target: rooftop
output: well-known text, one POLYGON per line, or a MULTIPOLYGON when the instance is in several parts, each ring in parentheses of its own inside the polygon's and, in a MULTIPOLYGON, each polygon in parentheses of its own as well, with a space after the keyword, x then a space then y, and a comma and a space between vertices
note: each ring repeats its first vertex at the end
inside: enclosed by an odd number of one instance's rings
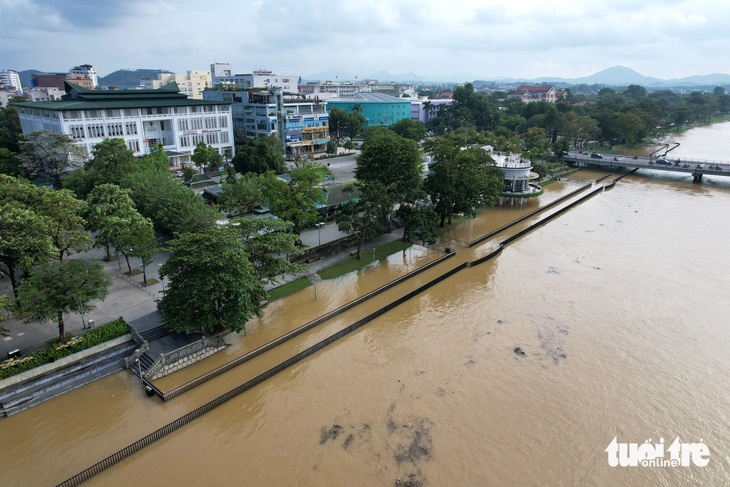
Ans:
POLYGON ((136 108, 159 107, 167 107, 201 105, 219 105, 230 104, 230 102, 220 101, 198 100, 188 98, 186 94, 180 93, 177 83, 173 82, 156 89, 126 90, 100 90, 88 89, 67 81, 64 84, 66 94, 58 101, 28 102, 18 102, 12 104, 17 106, 44 109, 57 111, 70 110, 136 108))

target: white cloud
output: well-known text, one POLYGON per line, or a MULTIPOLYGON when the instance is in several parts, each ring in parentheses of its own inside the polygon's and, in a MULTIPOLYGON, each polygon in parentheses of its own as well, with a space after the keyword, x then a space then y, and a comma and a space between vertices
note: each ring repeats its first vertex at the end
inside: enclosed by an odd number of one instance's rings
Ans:
POLYGON ((364 76, 383 70, 396 74, 412 71, 422 78, 452 75, 457 80, 495 77, 584 76, 614 65, 626 65, 646 75, 666 78, 730 71, 730 61, 716 54, 730 49, 730 40, 725 21, 730 13, 730 3, 707 0, 520 0, 361 0, 357 2, 326 0, 220 0, 214 3, 191 0, 150 0, 146 2, 109 0, 75 0, 67 3, 48 0, 0 0, 0 58, 5 65, 0 68, 60 71, 79 63, 92 63, 102 75, 123 67, 165 68, 176 71, 207 68, 211 62, 231 62, 238 73, 266 67, 283 74, 307 75, 332 68, 364 76))

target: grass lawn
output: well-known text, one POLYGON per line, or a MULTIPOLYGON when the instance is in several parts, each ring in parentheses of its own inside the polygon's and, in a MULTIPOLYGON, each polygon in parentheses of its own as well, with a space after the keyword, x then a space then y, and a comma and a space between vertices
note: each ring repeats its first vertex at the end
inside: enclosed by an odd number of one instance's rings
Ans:
POLYGON ((406 249, 411 246, 411 242, 404 242, 400 239, 376 248, 373 253, 372 247, 368 248, 366 243, 363 248, 361 261, 353 257, 317 272, 323 279, 332 279, 362 268, 370 264, 375 260, 379 260, 395 253, 406 249))
POLYGON ((267 292, 268 301, 273 301, 292 294, 297 291, 307 287, 312 284, 307 277, 302 277, 298 279, 290 282, 278 287, 274 288, 267 292))
POLYGON ((451 230, 462 223, 468 220, 469 218, 465 216, 460 216, 456 217, 452 217, 452 221, 450 225, 447 219, 443 228, 438 225, 434 228, 437 235, 441 235, 451 230))

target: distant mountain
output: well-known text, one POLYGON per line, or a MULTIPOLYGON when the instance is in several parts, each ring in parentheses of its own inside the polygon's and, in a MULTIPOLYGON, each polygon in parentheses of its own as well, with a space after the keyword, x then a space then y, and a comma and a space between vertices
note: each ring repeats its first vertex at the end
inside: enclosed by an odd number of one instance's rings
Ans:
POLYGON ((98 79, 99 86, 103 87, 108 86, 116 86, 122 89, 135 89, 139 87, 142 80, 145 79, 157 79, 157 75, 161 73, 171 73, 167 70, 155 69, 120 69, 98 79))
MULTIPOLYGON (((155 69, 121 69, 102 77, 98 77, 99 86, 103 87, 108 86, 117 86, 123 89, 135 89, 139 87, 142 80, 146 78, 156 79, 159 73, 171 73, 167 70, 155 69)), ((33 74, 43 74, 49 72, 32 69, 18 72, 22 87, 31 87, 31 79, 33 74)))
POLYGON ((44 72, 32 69, 31 70, 19 71, 18 73, 22 87, 31 87, 31 83, 32 75, 42 73, 44 72))
POLYGON ((500 84, 538 84, 549 83, 569 85, 585 84, 590 85, 617 86, 639 85, 649 88, 694 87, 703 87, 723 85, 730 85, 730 75, 722 74, 714 74, 665 80, 646 76, 630 68, 622 66, 613 66, 587 77, 575 78, 544 77, 528 79, 522 78, 497 78, 490 81, 480 80, 474 81, 474 84, 486 85, 496 82, 500 84))

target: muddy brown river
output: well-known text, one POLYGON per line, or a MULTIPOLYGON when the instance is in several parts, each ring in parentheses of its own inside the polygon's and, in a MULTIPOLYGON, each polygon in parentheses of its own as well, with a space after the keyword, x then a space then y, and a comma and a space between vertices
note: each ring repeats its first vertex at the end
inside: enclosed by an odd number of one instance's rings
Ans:
MULTIPOLYGON (((506 247, 496 259, 460 272, 95 477, 88 485, 447 486, 564 485, 568 486, 725 485, 730 477, 730 355, 730 265, 728 259, 730 180, 707 177, 702 185, 692 184, 691 178, 646 171, 629 177, 506 247), (605 450, 616 436, 618 442, 703 442, 710 449, 708 466, 610 467, 605 450)), ((487 210, 449 233, 458 255, 315 329, 169 402, 145 397, 137 378, 124 371, 0 421, 1 485, 52 485, 63 480, 349 324, 448 269, 485 254, 522 226, 472 249, 459 246, 605 174, 583 170, 550 186, 538 201, 487 210)), ((230 338, 231 348, 189 369, 156 382, 165 391, 442 255, 439 251, 417 247, 355 273, 318 284, 316 302, 313 287, 270 305, 244 336, 230 338)))

